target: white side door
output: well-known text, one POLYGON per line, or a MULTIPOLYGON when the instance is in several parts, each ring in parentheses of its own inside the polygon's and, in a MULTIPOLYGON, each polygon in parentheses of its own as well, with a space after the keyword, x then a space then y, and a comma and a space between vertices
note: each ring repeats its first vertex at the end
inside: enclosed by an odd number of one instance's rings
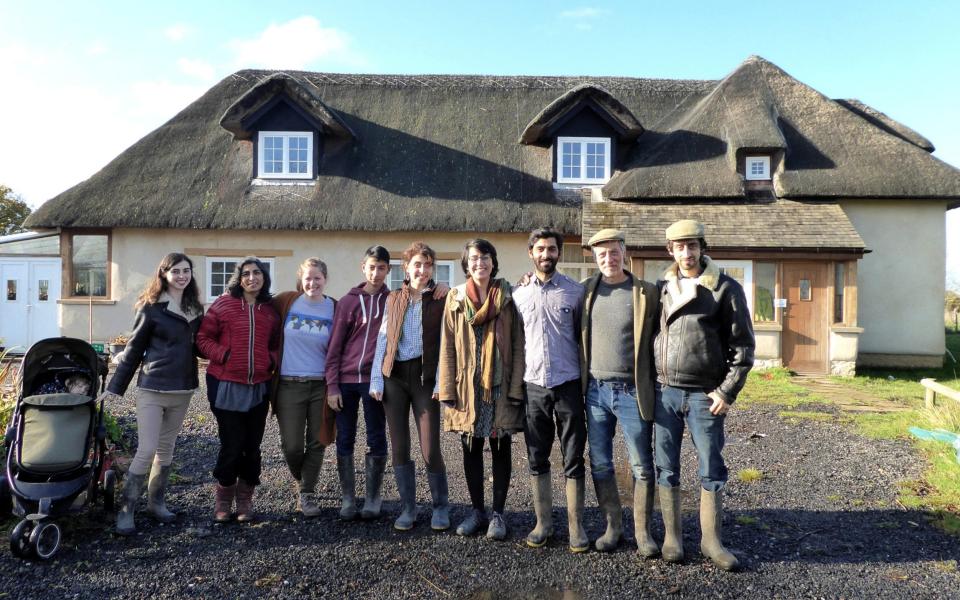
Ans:
POLYGON ((61 278, 60 259, 40 259, 29 261, 29 294, 27 301, 29 336, 30 344, 49 337, 56 337, 60 335, 59 314, 57 301, 60 297, 61 278))
POLYGON ((1 259, 0 264, 0 338, 6 348, 24 352, 29 345, 28 308, 28 263, 24 260, 1 259))

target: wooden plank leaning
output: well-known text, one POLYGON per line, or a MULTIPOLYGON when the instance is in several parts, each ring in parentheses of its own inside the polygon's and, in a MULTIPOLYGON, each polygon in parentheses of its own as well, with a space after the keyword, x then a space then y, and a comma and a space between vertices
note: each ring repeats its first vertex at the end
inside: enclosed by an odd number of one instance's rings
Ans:
POLYGON ((925 389, 925 407, 929 409, 933 408, 935 404, 935 399, 937 394, 948 397, 955 401, 960 402, 960 391, 955 390, 937 382, 933 379, 929 378, 923 378, 920 382, 925 389))

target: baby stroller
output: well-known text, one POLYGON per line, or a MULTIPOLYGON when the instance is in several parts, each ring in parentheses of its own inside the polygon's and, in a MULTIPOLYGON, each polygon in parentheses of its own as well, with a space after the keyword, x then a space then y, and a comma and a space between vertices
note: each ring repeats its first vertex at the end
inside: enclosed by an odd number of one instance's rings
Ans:
POLYGON ((95 399, 105 386, 107 367, 90 344, 78 339, 62 337, 46 339, 33 344, 25 354, 20 369, 17 399, 5 437, 6 455, 6 482, 13 500, 13 513, 23 519, 13 528, 10 538, 11 552, 20 558, 51 559, 60 548, 61 530, 52 518, 80 511, 102 491, 106 510, 112 511, 117 475, 111 470, 104 471, 104 458, 106 454, 106 432, 103 422, 103 403, 95 399))

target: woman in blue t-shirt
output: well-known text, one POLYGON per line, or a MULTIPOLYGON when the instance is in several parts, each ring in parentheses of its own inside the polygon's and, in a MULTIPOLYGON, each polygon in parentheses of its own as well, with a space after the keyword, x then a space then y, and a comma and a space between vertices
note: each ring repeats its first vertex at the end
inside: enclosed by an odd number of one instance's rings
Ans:
POLYGON ((301 262, 297 272, 297 290, 278 294, 274 299, 274 305, 281 318, 281 351, 274 381, 273 408, 278 420, 282 451, 291 473, 298 484, 298 508, 306 518, 317 516, 320 512, 315 492, 326 446, 333 442, 335 415, 327 405, 325 375, 326 359, 334 313, 335 301, 323 293, 327 279, 327 265, 318 258, 312 257, 301 262))

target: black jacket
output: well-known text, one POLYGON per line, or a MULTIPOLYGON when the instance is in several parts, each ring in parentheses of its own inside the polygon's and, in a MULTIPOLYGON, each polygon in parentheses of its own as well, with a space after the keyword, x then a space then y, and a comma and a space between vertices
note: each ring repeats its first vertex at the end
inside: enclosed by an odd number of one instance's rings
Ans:
POLYGON ((115 373, 108 385, 108 391, 122 396, 139 366, 140 371, 137 383, 138 387, 161 391, 180 391, 196 389, 199 385, 195 341, 202 319, 198 316, 189 321, 182 315, 168 309, 168 301, 144 305, 137 313, 132 334, 120 359, 115 373))
POLYGON ((751 317, 743 289, 734 279, 720 272, 718 267, 708 257, 704 257, 705 265, 694 295, 685 296, 680 293, 675 264, 665 275, 665 280, 658 281, 661 303, 660 329, 654 344, 654 351, 658 382, 673 387, 702 389, 706 392, 717 391, 728 402, 733 403, 746 381, 747 375, 753 364, 755 343, 751 317))

